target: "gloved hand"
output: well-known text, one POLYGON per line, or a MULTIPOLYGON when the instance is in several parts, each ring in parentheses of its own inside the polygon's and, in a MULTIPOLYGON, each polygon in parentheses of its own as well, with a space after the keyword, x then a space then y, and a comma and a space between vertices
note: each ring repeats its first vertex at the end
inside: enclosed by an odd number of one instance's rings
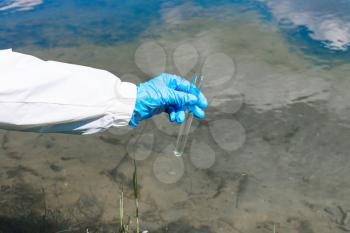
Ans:
POLYGON ((181 124, 185 119, 185 110, 188 109, 192 112, 195 117, 200 118, 204 118, 205 114, 203 108, 209 107, 208 106, 207 100, 199 89, 188 81, 178 76, 170 74, 164 73, 144 83, 140 83, 137 87, 137 98, 133 114, 129 123, 131 126, 136 127, 141 120, 147 119, 155 115, 166 111, 169 115, 169 118, 171 122, 175 121, 181 124))

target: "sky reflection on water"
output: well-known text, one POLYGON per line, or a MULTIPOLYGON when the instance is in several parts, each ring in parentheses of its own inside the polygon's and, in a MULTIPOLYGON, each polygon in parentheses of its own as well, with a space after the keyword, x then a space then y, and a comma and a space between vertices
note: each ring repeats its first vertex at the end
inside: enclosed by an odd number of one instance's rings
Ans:
MULTIPOLYGON (((209 17, 218 20, 232 20, 227 18, 231 9, 237 9, 232 14, 256 13, 264 21, 278 27, 288 40, 306 51, 317 54, 322 53, 337 54, 344 55, 349 53, 350 35, 350 2, 343 0, 332 1, 322 0, 303 1, 285 0, 238 0, 230 1, 226 0, 216 1, 203 0, 183 1, 125 1, 121 2, 109 1, 75 1, 8 0, 0 2, 0 48, 34 46, 38 47, 77 46, 81 43, 88 42, 105 45, 120 42, 127 42, 136 39, 147 30, 150 25, 179 25, 190 20, 203 17, 209 17)), ((153 34, 147 36, 158 36, 153 34)))
POLYGON ((279 21, 282 28, 293 28, 302 26, 306 27, 309 31, 308 35, 313 39, 322 43, 327 48, 331 50, 347 51, 350 43, 350 2, 342 0, 334 1, 319 0, 315 1, 304 1, 296 0, 298 1, 282 0, 266 0, 266 4, 267 4, 278 21, 279 21))

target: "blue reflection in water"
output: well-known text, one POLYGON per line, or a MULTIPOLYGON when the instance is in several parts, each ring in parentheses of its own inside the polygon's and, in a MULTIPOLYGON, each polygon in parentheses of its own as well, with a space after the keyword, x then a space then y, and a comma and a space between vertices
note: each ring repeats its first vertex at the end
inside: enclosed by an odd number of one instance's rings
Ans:
POLYGON ((68 46, 76 46, 85 41, 102 44, 108 44, 123 41, 131 40, 136 37, 149 26, 150 22, 156 21, 159 16, 159 4, 153 4, 152 1, 99 1, 83 0, 77 1, 64 0, 60 1, 45 1, 41 4, 33 7, 35 9, 24 11, 20 7, 9 9, 0 13, 0 48, 9 47, 18 47, 31 45, 43 47, 68 46))
MULTIPOLYGON (((161 25, 163 21, 161 13, 163 7, 175 7, 184 4, 190 4, 199 8, 194 10, 189 9, 186 16, 188 21, 195 16, 204 17, 211 8, 225 7, 229 6, 240 9, 239 13, 254 12, 259 13, 262 22, 275 23, 290 42, 307 52, 320 55, 349 55, 350 35, 350 0, 336 0, 332 1, 326 0, 252 0, 179 0, 175 1, 153 0, 142 1, 138 0, 121 1, 103 0, 63 0, 59 1, 49 0, 2 0, 0 4, 0 48, 31 46, 47 47, 64 46, 76 46, 83 42, 91 42, 101 44, 109 44, 136 39, 151 25, 161 25)), ((214 18, 221 15, 209 15, 214 18)))
POLYGON ((350 55, 349 47, 350 45, 350 1, 346 0, 335 0, 337 1, 319 0, 306 1, 300 0, 264 0, 278 24, 289 41, 293 42, 303 49, 306 52, 322 56, 326 55, 330 58, 334 56, 341 57, 350 55))

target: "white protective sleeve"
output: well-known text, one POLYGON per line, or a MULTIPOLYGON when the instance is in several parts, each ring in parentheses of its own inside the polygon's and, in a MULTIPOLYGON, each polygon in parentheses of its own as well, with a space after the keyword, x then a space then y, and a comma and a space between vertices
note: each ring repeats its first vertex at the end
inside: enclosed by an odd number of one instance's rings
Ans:
POLYGON ((15 52, 8 50, 0 50, 0 128, 36 132, 58 132, 84 134, 90 134, 100 132, 110 127, 128 125, 133 111, 136 99, 136 87, 133 83, 123 82, 112 73, 102 70, 83 66, 51 61, 44 61, 35 57, 15 52))

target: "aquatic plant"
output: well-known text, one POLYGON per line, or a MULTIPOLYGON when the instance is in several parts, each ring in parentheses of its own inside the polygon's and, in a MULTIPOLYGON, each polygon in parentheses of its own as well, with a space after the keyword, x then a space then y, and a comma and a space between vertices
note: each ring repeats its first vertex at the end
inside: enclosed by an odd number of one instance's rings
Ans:
POLYGON ((122 185, 122 190, 120 196, 120 214, 119 212, 120 216, 120 220, 119 233, 128 233, 129 227, 129 223, 125 223, 124 218, 124 196, 123 198, 124 194, 123 187, 122 185))
POLYGON ((133 182, 134 195, 136 210, 136 233, 139 233, 140 229, 139 224, 139 204, 138 200, 139 196, 138 184, 137 175, 137 171, 136 160, 134 160, 134 165, 133 182))
MULTIPOLYGON (((133 188, 135 204, 135 208, 136 215, 135 213, 136 221, 136 233, 140 233, 139 214, 139 189, 138 180, 137 169, 136 160, 133 160, 134 164, 133 181, 133 188)), ((120 196, 120 201, 119 206, 120 204, 120 210, 119 214, 120 216, 119 229, 118 233, 129 233, 130 217, 129 218, 127 223, 125 222, 124 215, 124 195, 123 184, 122 186, 122 190, 120 196)), ((148 231, 143 231, 146 232, 148 231)))

